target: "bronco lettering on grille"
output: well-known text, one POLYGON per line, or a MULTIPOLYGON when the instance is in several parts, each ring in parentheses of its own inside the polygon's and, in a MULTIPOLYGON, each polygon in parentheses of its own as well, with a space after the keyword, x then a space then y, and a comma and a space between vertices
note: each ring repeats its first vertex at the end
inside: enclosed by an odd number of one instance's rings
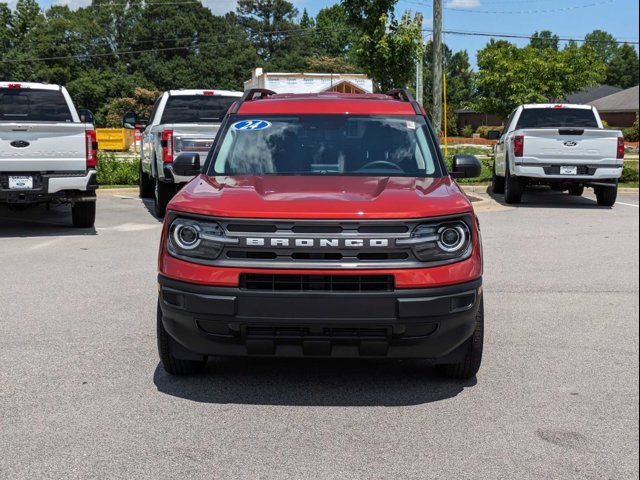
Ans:
POLYGON ((244 245, 250 247, 299 248, 359 248, 363 247, 374 248, 384 248, 389 246, 389 239, 335 239, 313 238, 270 238, 248 237, 244 239, 244 245))

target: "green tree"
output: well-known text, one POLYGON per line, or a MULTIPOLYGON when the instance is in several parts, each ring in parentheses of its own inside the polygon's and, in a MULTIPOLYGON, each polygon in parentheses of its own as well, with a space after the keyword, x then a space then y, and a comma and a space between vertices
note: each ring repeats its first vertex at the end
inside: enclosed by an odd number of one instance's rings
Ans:
POLYGON ((559 36, 554 34, 548 30, 542 30, 544 31, 534 33, 530 40, 530 46, 534 48, 539 50, 550 49, 557 51, 559 48, 559 36))
POLYGON ((617 49, 609 63, 607 69, 605 83, 622 88, 629 88, 639 84, 639 60, 638 53, 632 45, 624 44, 617 49))
POLYGON ((380 90, 384 91, 394 87, 406 87, 411 81, 415 73, 415 60, 421 52, 421 30, 422 18, 420 14, 413 16, 407 11, 400 19, 396 18, 393 9, 397 0, 343 0, 349 21, 358 29, 359 37, 355 43, 355 57, 359 66, 374 79, 380 90))
POLYGON ((99 125, 107 127, 116 128, 121 127, 122 123, 122 118, 125 113, 131 111, 136 112, 140 118, 149 118, 149 116, 155 101, 161 92, 154 90, 150 90, 137 87, 130 97, 113 98, 102 107, 96 114, 96 120, 99 125))
POLYGON ((9 50, 12 44, 12 15, 11 11, 6 3, 0 3, 0 58, 3 58, 4 56, 9 50))
MULTIPOLYGON (((443 44, 444 73, 446 74, 447 86, 447 102, 454 108, 461 108, 470 105, 473 101, 474 90, 475 86, 474 74, 470 66, 468 53, 465 51, 459 51, 454 54, 446 44, 443 44)), ((433 46, 432 40, 426 43, 423 57, 424 73, 423 79, 425 103, 430 109, 433 97, 432 94, 433 76, 432 72, 433 46)))
POLYGON ((298 12, 292 3, 285 0, 238 0, 237 12, 239 23, 245 28, 248 35, 255 47, 259 56, 266 62, 273 60, 277 56, 284 56, 295 41, 295 32, 291 32, 297 29, 295 22, 298 12))
POLYGON ((570 93, 578 91, 588 86, 599 84, 604 77, 606 65, 598 59, 595 51, 589 46, 578 47, 575 43, 570 43, 565 49, 558 51, 551 49, 540 50, 529 46, 522 48, 505 41, 496 41, 492 39, 486 47, 478 52, 478 66, 476 106, 481 112, 492 113, 506 117, 511 110, 521 103, 539 103, 562 98, 570 93))
POLYGON ((602 30, 595 30, 585 36, 585 44, 594 49, 599 59, 603 62, 608 64, 614 57, 618 49, 618 45, 614 37, 609 33, 602 30))
POLYGON ((321 55, 332 57, 347 57, 356 35, 355 30, 348 20, 346 11, 342 4, 337 4, 320 10, 316 17, 316 33, 315 37, 316 45, 321 55))

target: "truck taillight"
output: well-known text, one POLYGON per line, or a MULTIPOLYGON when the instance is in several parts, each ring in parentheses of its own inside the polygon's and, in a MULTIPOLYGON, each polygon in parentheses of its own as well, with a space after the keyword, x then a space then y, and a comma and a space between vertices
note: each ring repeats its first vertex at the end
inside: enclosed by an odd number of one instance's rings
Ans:
POLYGON ((97 165, 97 139, 95 130, 88 130, 85 132, 86 146, 86 168, 95 168, 97 165))
POLYGON ((172 163, 174 159, 173 130, 164 130, 162 133, 162 142, 161 140, 163 163, 172 163))
POLYGON ((624 138, 622 137, 618 137, 617 140, 617 159, 624 159, 625 153, 625 147, 624 138))
POLYGON ((523 157, 524 147, 524 136, 522 135, 517 135, 519 136, 515 136, 513 140, 514 152, 515 157, 523 157))

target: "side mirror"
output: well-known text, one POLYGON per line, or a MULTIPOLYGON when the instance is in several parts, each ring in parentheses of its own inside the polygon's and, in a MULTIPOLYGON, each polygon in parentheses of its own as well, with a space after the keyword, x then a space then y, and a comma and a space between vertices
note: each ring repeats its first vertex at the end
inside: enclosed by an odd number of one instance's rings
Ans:
POLYGON ((173 162, 173 170, 176 175, 183 176, 193 176, 197 175, 201 172, 200 157, 198 153, 181 153, 173 162))
POLYGON ((134 125, 136 129, 145 130, 148 125, 148 119, 137 119, 134 125))
POLYGON ((91 111, 87 109, 82 108, 78 110, 78 112, 79 116, 82 123, 88 123, 93 124, 95 119, 94 115, 91 111))
POLYGON ((478 158, 472 155, 466 154, 458 154, 453 157, 452 171, 450 173, 453 178, 471 178, 480 177, 482 170, 482 165, 478 158))
POLYGON ((137 115, 133 112, 126 112, 123 116, 122 122, 123 128, 128 129, 134 129, 137 121, 137 115))
POLYGON ((498 130, 490 130, 487 134, 487 139, 492 140, 498 140, 502 136, 502 132, 498 130))

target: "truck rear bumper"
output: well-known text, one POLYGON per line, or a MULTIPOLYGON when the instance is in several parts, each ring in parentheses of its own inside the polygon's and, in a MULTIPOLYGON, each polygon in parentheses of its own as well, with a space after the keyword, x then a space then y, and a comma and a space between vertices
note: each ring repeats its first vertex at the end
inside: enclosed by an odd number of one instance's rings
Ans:
POLYGON ((98 187, 95 169, 81 172, 61 172, 44 174, 28 172, 15 173, 0 172, 0 202, 9 203, 36 203, 54 200, 73 201, 95 201, 95 191, 98 187), (8 177, 13 175, 28 176, 33 177, 33 189, 25 190, 17 190, 9 189, 8 177))
POLYGON ((569 160, 563 164, 555 163, 515 163, 514 175, 524 177, 540 179, 556 180, 570 182, 581 181, 587 183, 591 181, 612 180, 621 178, 623 168, 622 164, 591 164, 577 163, 569 160), (564 175, 560 174, 560 166, 577 166, 578 175, 564 175))
POLYGON ((459 347, 473 334, 482 293, 482 279, 446 287, 358 293, 269 291, 255 291, 238 288, 202 286, 172 280, 160 275, 159 303, 164 327, 171 337, 189 352, 201 355, 232 356, 323 357, 349 358, 364 357, 432 359, 435 363, 454 363, 462 358, 463 352, 459 347))

